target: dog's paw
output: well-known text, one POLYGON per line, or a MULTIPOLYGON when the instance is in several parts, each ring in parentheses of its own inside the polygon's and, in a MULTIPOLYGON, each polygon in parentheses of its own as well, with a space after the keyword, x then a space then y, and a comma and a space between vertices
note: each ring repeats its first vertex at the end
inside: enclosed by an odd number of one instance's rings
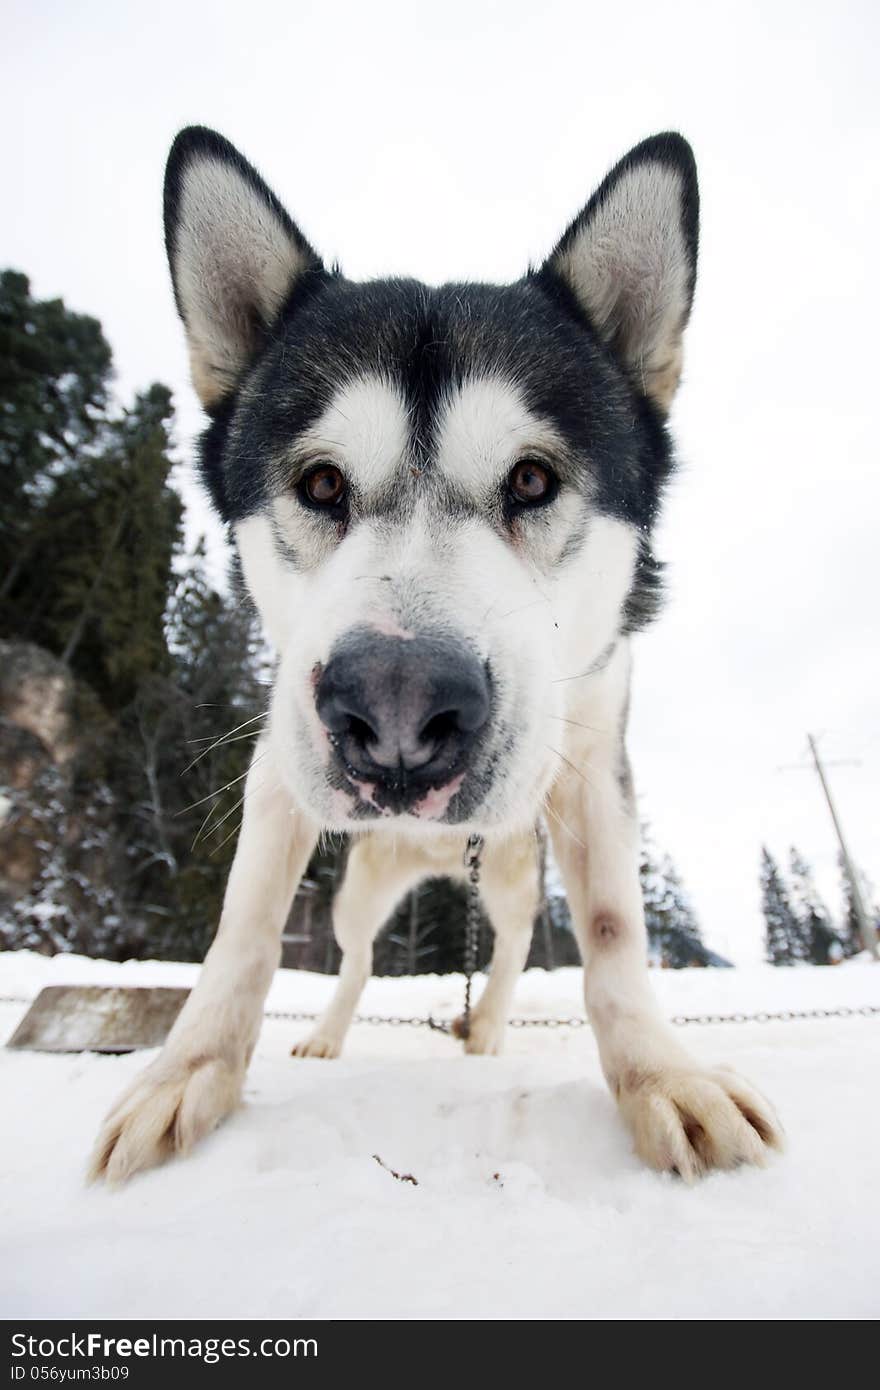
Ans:
POLYGON ((87 1175, 90 1182, 103 1178, 110 1184, 122 1183, 138 1172, 158 1164, 175 1155, 186 1155, 195 1144, 213 1130, 240 1101, 243 1076, 220 1058, 204 1057, 172 1063, 160 1057, 137 1080, 107 1116, 90 1158, 87 1175))
POLYGON ((471 1014, 467 1028, 463 1016, 456 1017, 451 1026, 451 1030, 454 1036, 463 1040, 465 1052, 474 1055, 498 1055, 503 1049, 505 1033, 505 1019, 499 1020, 488 1015, 482 1015, 476 1010, 471 1014))
POLYGON ((331 1059, 338 1058, 341 1052, 344 1039, 337 1036, 317 1032, 295 1044, 291 1051, 291 1056, 303 1058, 308 1057, 331 1059))
POLYGON ((765 1165, 770 1149, 781 1150, 784 1145, 783 1130, 769 1102, 732 1071, 722 1067, 712 1071, 680 1068, 654 1071, 632 1069, 620 1078, 617 1095, 621 1111, 632 1133, 637 1154, 654 1169, 675 1172, 690 1184, 713 1169, 730 1169, 744 1163, 765 1165))

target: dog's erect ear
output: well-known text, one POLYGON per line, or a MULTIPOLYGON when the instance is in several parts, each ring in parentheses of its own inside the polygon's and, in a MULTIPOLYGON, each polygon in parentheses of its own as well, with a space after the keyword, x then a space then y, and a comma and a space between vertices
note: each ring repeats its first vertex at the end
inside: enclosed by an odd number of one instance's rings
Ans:
POLYGON ((226 139, 202 126, 182 130, 173 143, 166 168, 164 198, 165 238, 177 306, 186 330, 194 386, 205 408, 211 410, 230 392, 297 282, 306 274, 323 271, 320 260, 259 175, 226 139))
POLYGON ((689 315, 695 281, 698 232, 698 190, 694 158, 688 142, 674 132, 652 137, 636 147, 613 169, 562 238, 543 268, 566 284, 598 333, 632 372, 635 380, 663 411, 667 411, 680 378, 683 331, 689 315))

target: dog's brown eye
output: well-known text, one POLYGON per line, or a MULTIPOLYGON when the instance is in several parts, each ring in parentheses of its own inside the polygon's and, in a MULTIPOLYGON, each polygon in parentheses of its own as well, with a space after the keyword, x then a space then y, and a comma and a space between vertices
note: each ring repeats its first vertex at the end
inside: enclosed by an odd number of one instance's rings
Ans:
POLYGON ((303 489, 308 500, 314 505, 320 507, 335 507, 341 502, 346 490, 345 480, 340 470, 332 465, 320 465, 306 475, 303 484, 303 489))
POLYGON ((509 492, 515 501, 523 505, 535 505, 549 500, 555 489, 556 481, 555 476, 548 467, 536 460, 527 459, 519 462, 512 470, 508 480, 509 492))

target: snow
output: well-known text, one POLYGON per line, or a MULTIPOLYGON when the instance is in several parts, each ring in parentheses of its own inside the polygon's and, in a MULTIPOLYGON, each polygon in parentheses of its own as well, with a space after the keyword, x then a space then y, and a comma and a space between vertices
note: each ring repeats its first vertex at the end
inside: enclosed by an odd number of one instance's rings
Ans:
MULTIPOLYGON (((425 1029, 355 1026, 341 1061, 292 1060, 288 1049, 309 1025, 267 1019, 250 1072, 245 1106, 189 1159, 142 1176, 118 1192, 83 1187, 82 1169, 100 1117, 147 1058, 0 1052, 5 1129, 0 1158, 0 1309, 4 1317, 635 1318, 865 1318, 880 1313, 880 1186, 876 1179, 880 1016, 842 1019, 686 1027, 688 1045, 704 1061, 728 1060, 774 1099, 788 1131, 789 1151, 766 1169, 715 1175, 694 1189, 647 1171, 636 1161, 603 1083, 589 1029, 512 1030, 502 1058, 467 1058, 449 1038, 425 1029)), ((880 968, 862 959, 834 968, 655 971, 656 986, 668 1015, 880 1005, 880 968)), ((30 997, 47 983, 189 984, 198 967, 160 962, 113 964, 67 955, 46 958, 24 952, 0 955, 0 995, 30 997)), ((370 981, 362 1012, 451 1016, 460 1007, 461 981, 451 976, 370 981)), ((514 1009, 518 1016, 581 1014, 578 970, 524 975, 514 1009)), ((300 1011, 320 1008, 334 985, 329 977, 279 971, 267 1007, 300 1011)), ((0 1032, 7 1037, 24 1011, 22 1004, 2 1003, 0 1032)))

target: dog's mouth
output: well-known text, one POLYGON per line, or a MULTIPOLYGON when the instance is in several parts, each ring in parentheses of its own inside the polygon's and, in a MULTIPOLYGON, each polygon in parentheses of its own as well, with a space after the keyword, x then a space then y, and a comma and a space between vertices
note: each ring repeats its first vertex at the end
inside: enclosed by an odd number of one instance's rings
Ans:
POLYGON ((331 778, 335 810, 347 819, 364 820, 410 817, 415 820, 454 823, 467 773, 466 769, 454 770, 441 780, 425 781, 400 768, 396 776, 371 779, 368 775, 359 774, 343 765, 339 775, 331 778))

